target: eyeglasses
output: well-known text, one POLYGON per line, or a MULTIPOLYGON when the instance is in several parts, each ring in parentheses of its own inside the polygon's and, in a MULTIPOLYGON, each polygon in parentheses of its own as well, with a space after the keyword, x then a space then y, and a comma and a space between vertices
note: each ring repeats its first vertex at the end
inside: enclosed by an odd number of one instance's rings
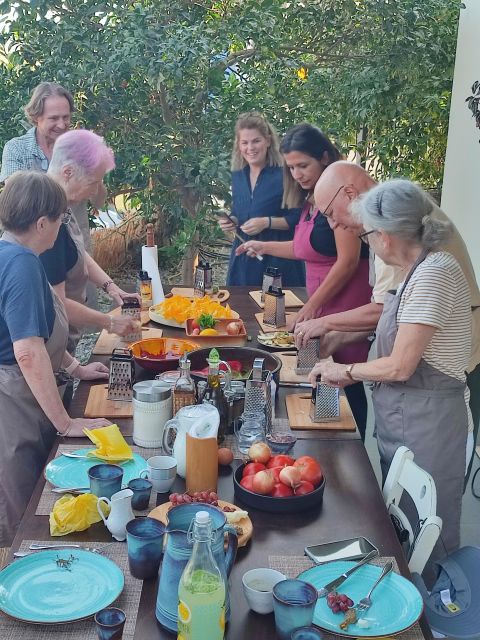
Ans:
POLYGON ((332 217, 332 213, 328 213, 328 211, 332 205, 338 195, 345 185, 341 185, 337 190, 330 202, 327 206, 323 212, 319 210, 319 213, 323 216, 327 218, 331 218, 332 217))
POLYGON ((373 233, 377 232, 377 230, 373 229, 374 230, 367 231, 360 234, 359 234, 358 238, 362 240, 365 244, 369 245, 369 241, 368 236, 373 233))
POLYGON ((68 225, 70 222, 72 217, 72 213, 71 209, 67 209, 65 213, 61 216, 61 220, 62 224, 68 225))

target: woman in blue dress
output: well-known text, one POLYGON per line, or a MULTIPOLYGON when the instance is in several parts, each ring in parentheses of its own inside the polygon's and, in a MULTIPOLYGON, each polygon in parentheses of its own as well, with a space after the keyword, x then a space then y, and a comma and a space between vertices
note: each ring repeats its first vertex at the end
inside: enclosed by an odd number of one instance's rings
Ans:
MULTIPOLYGON (((283 187, 283 161, 279 149, 279 139, 274 129, 262 115, 254 111, 240 115, 235 127, 235 138, 232 156, 232 205, 231 212, 247 241, 251 237, 263 241, 285 241, 292 240, 295 227, 299 221, 300 209, 282 209, 283 187)), ((235 255, 236 248, 241 244, 236 237, 233 242, 226 285, 251 285, 257 287, 261 287, 264 270, 268 267, 277 267, 282 273, 283 286, 305 286, 305 270, 303 261, 267 256, 262 261, 250 259, 246 254, 235 255)), ((220 218, 219 225, 225 233, 235 231, 234 225, 225 218, 220 218)))

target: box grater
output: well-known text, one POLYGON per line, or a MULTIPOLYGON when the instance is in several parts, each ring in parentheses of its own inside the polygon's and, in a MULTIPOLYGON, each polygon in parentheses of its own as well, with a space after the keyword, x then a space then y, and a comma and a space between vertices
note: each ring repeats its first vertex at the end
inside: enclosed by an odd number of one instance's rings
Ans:
POLYGON ((203 297, 206 295, 211 295, 213 292, 213 272, 208 262, 204 264, 201 260, 195 269, 194 280, 194 297, 203 297))
POLYGON ((117 348, 113 350, 110 360, 110 368, 108 389, 107 400, 114 400, 131 401, 133 393, 133 385, 135 381, 135 371, 134 362, 131 350, 127 348, 117 348))
POLYGON ((318 380, 316 385, 312 390, 310 413, 310 417, 313 422, 326 422, 337 421, 340 416, 339 388, 330 387, 318 380))
POLYGON ((264 302, 265 298, 265 293, 269 291, 270 285, 282 289, 282 275, 278 268, 274 267, 267 267, 263 275, 262 287, 261 296, 261 302, 264 302))
POLYGON ((125 297, 121 309, 122 316, 129 315, 138 322, 138 330, 130 332, 130 333, 122 337, 122 341, 128 343, 134 342, 142 339, 141 320, 141 304, 136 297, 125 297))
POLYGON ((265 294, 263 322, 264 324, 272 326, 276 328, 283 327, 286 325, 285 303, 285 295, 281 288, 273 287, 271 286, 265 294))
POLYGON ((301 375, 308 374, 320 359, 320 338, 309 339, 306 345, 299 348, 297 355, 297 361, 295 371, 296 374, 301 375))
POLYGON ((264 411, 266 420, 266 431, 270 433, 272 424, 272 391, 271 387, 272 381, 272 375, 270 371, 264 369, 264 358, 255 358, 253 365, 252 372, 249 378, 246 382, 244 412, 259 412, 264 411))

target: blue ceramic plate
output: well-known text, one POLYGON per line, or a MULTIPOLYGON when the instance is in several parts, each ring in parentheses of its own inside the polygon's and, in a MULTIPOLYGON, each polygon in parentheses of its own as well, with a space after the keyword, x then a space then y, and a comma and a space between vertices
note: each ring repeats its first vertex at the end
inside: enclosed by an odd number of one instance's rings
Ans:
MULTIPOLYGON (((344 620, 343 613, 334 614, 327 604, 326 598, 319 598, 314 612, 313 623, 326 631, 347 637, 368 638, 398 634, 413 625, 421 616, 423 609, 423 603, 421 595, 413 584, 398 574, 390 573, 377 587, 372 595, 372 606, 359 617, 368 623, 368 628, 363 628, 357 624, 351 625, 344 631, 338 626, 344 620)), ((380 574, 382 569, 368 563, 355 573, 338 589, 338 593, 344 593, 356 603, 365 596, 380 574)), ((356 564, 350 561, 335 561, 311 568, 301 573, 298 577, 319 589, 356 564)))
POLYGON ((98 611, 112 604, 124 588, 124 574, 115 563, 101 555, 80 549, 64 550, 45 550, 16 560, 0 572, 0 610, 9 616, 22 621, 37 624, 54 624, 72 622, 92 616, 98 611))
MULTIPOLYGON (((88 469, 95 465, 103 463, 102 460, 95 458, 69 458, 61 455, 49 462, 45 469, 45 478, 54 486, 62 488, 89 487, 88 469)), ((139 454, 133 453, 133 459, 123 463, 120 465, 124 471, 122 485, 126 485, 131 480, 138 477, 141 471, 147 468, 147 463, 139 454)), ((90 450, 95 450, 93 449, 79 449, 74 452, 84 455, 90 450)))

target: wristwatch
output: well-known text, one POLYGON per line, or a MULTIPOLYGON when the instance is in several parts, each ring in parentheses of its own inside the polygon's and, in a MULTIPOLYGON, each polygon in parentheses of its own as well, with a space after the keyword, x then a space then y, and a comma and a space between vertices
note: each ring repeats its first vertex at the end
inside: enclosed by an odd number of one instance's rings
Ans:
POLYGON ((345 373, 350 380, 354 382, 356 382, 355 381, 352 374, 353 368, 355 365, 356 364, 352 364, 348 365, 345 371, 345 373))

